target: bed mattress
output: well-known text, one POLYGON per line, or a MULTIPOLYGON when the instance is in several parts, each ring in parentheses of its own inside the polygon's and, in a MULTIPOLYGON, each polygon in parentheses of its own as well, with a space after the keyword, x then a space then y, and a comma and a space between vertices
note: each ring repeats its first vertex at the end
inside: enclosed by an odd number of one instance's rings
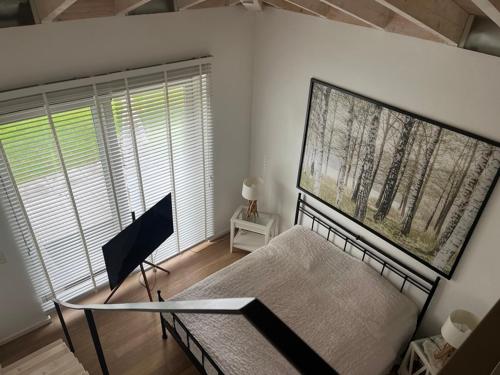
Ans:
MULTIPOLYGON (((387 374, 403 345, 407 343, 415 328, 418 311, 416 304, 396 289, 389 281, 382 277, 370 266, 346 253, 316 233, 301 226, 295 226, 272 240, 265 246, 203 280, 175 296, 173 300, 239 297, 257 297, 266 305, 341 374, 366 375, 387 374)), ((203 315, 178 314, 178 317, 225 374, 293 374, 297 372, 273 346, 241 316, 203 315)), ((191 351, 197 358, 201 358, 201 350, 195 345, 191 345, 191 351)), ((183 329, 178 324, 176 328, 183 341, 186 335, 183 329)), ((215 372, 209 362, 205 361, 205 367, 208 373, 215 372)), ((171 314, 164 314, 167 321, 172 322, 171 314)))

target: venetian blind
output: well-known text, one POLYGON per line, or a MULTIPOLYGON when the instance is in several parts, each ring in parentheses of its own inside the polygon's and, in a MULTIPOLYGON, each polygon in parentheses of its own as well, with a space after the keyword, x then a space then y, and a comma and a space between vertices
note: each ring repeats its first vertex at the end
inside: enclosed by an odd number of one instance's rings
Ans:
POLYGON ((160 262, 213 236, 213 146, 210 101, 210 63, 191 63, 181 67, 158 69, 142 69, 136 74, 132 71, 117 79, 117 74, 82 81, 85 85, 73 84, 57 90, 50 86, 34 95, 0 101, 0 197, 34 286, 44 308, 49 309, 51 298, 70 299, 95 288, 107 281, 101 246, 131 222, 131 211, 139 216, 167 194, 172 192, 174 213, 174 234, 152 254, 151 261, 160 262))

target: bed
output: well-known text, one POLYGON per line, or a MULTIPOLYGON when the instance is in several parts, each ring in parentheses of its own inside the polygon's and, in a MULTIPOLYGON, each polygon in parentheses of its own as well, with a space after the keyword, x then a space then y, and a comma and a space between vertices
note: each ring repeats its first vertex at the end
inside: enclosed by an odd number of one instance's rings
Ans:
MULTIPOLYGON (((203 280, 175 296, 173 300, 240 297, 257 297, 277 315, 340 374, 387 374, 413 335, 429 304, 439 279, 430 280, 362 240, 309 204, 300 194, 297 202, 296 225, 273 239, 265 246, 203 280)), ((167 329, 180 345, 202 374, 297 374, 293 366, 240 315, 215 315, 171 314, 161 314, 162 329, 167 329)))

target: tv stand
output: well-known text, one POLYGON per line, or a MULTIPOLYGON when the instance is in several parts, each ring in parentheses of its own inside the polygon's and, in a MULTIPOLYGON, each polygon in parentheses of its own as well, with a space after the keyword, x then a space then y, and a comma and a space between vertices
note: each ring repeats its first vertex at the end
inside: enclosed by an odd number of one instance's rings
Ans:
POLYGON ((155 264, 145 260, 142 262, 152 267, 160 270, 168 274, 170 274, 170 271, 159 266, 155 264))
MULTIPOLYGON (((153 302, 151 289, 150 289, 145 270, 143 264, 146 264, 154 268, 162 271, 170 275, 170 271, 155 264, 151 262, 144 260, 140 265, 140 272, 141 272, 144 279, 145 286, 150 302, 153 302)), ((108 303, 111 298, 120 287, 121 286, 123 282, 113 288, 111 292, 104 302, 104 304, 108 303)), ((133 223, 135 220, 135 212, 131 212, 132 220, 133 223)))

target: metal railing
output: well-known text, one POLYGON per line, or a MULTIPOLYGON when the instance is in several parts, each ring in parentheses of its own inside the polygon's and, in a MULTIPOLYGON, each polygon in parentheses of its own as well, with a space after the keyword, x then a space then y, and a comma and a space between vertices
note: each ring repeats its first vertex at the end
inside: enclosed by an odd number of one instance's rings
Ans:
POLYGON ((242 315, 294 366, 296 370, 303 374, 338 374, 335 370, 318 354, 265 305, 259 300, 255 298, 226 298, 218 299, 137 303, 113 304, 95 304, 77 305, 57 300, 53 300, 68 346, 73 353, 74 347, 61 310, 61 306, 65 308, 84 311, 101 369, 104 375, 108 375, 109 372, 93 315, 93 311, 122 311, 168 313, 203 314, 242 315))

